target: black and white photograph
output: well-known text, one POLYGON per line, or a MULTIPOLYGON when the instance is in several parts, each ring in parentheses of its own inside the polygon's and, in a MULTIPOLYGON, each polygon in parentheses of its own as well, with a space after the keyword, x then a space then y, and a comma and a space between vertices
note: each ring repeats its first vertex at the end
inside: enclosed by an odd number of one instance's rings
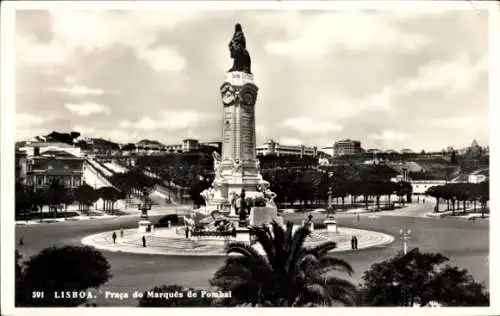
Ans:
POLYGON ((460 314, 458 307, 475 307, 467 314, 490 315, 495 313, 493 277, 495 238, 490 246, 490 199, 490 146, 493 142, 494 84, 494 42, 499 36, 499 1, 244 1, 72 2, 39 1, 2 3, 2 132, 1 148, 2 308, 6 315, 80 314, 96 307, 100 314, 118 314, 107 308, 135 308, 130 313, 147 313, 155 308, 178 307, 334 307, 353 314, 372 314, 386 309, 356 311, 351 308, 399 308, 386 313, 425 313, 427 309, 449 314, 460 314))

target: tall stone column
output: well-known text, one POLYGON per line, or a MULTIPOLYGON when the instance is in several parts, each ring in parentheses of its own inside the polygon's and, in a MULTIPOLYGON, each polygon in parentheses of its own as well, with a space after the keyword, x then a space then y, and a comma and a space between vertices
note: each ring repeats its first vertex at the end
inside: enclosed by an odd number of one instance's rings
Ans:
MULTIPOLYGON (((220 89, 223 105, 223 127, 222 155, 221 168, 220 172, 224 179, 221 184, 226 185, 229 191, 233 191, 239 194, 243 188, 247 191, 255 191, 259 180, 259 171, 256 155, 255 105, 259 88, 255 85, 253 75, 239 71, 234 71, 226 73, 225 81, 220 89)), ((228 190, 222 190, 225 191, 224 197, 227 198, 228 190)))

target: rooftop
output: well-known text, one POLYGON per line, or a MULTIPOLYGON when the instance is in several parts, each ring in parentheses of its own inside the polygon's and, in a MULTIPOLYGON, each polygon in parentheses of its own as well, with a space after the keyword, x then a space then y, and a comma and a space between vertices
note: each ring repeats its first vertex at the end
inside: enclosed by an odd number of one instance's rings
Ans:
POLYGON ((74 146, 65 143, 59 142, 28 142, 24 145, 27 147, 55 147, 74 148, 74 146))

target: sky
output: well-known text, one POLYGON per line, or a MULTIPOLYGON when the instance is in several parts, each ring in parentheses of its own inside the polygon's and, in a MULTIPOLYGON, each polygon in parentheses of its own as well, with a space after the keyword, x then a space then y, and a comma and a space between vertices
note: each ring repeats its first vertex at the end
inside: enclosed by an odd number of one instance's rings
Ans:
POLYGON ((55 131, 66 132, 75 130, 88 137, 101 137, 119 142, 134 142, 144 139, 157 140, 165 144, 177 144, 184 138, 197 138, 201 141, 216 141, 222 138, 222 106, 219 88, 223 82, 225 72, 232 66, 228 46, 236 22, 242 24, 252 61, 252 70, 259 92, 256 107, 257 143, 272 139, 284 144, 303 144, 324 147, 346 138, 360 140, 363 148, 430 150, 439 150, 448 146, 459 148, 467 146, 476 138, 480 145, 488 144, 488 12, 479 10, 430 12, 313 10, 293 11, 262 10, 228 11, 63 11, 23 10, 16 13, 16 139, 21 140, 55 131))

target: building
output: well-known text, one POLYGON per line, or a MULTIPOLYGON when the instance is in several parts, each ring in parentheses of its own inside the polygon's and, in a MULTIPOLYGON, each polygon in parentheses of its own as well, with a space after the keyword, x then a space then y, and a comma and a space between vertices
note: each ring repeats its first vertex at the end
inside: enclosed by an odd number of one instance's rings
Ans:
POLYGON ((26 152, 22 151, 17 151, 16 149, 15 156, 15 177, 16 181, 24 182, 26 178, 26 159, 27 155, 26 152))
POLYGON ((111 156, 118 155, 120 152, 120 147, 118 144, 111 141, 99 138, 94 138, 87 140, 87 143, 95 155, 104 156, 111 156))
POLYGON ((371 154, 379 154, 383 153, 383 151, 379 149, 370 149, 366 150, 366 153, 371 154))
POLYGON ((479 183, 484 182, 488 180, 488 177, 486 175, 480 174, 470 174, 468 177, 468 182, 471 183, 479 183))
POLYGON ((196 151, 198 150, 200 145, 198 140, 196 139, 184 139, 182 142, 182 152, 189 152, 196 151))
POLYGON ((141 148, 139 149, 148 151, 150 150, 153 151, 160 151, 164 146, 164 145, 156 141, 148 140, 144 139, 136 143, 135 146, 137 148, 141 148))
POLYGON ((201 143, 200 145, 209 147, 213 147, 214 148, 220 150, 222 149, 222 142, 218 141, 212 141, 214 142, 209 142, 201 143))
POLYGON ((50 185, 52 181, 57 180, 66 188, 72 190, 82 185, 82 181, 84 165, 84 158, 75 156, 65 151, 58 151, 52 150, 36 154, 26 159, 26 179, 25 184, 33 187, 34 190, 46 189, 50 185))
POLYGON ((445 185, 448 182, 444 180, 411 180, 410 182, 412 186, 412 188, 413 194, 418 195, 425 195, 428 189, 435 186, 445 185))
POLYGON ((404 149, 402 149, 401 152, 403 154, 414 154, 414 151, 410 149, 406 148, 404 149))
POLYGON ((335 142, 334 146, 334 156, 354 155, 362 153, 361 142, 359 141, 347 139, 346 140, 342 140, 335 142))
POLYGON ((398 154, 398 152, 392 149, 388 149, 383 153, 391 155, 392 154, 398 154))
POLYGON ((457 154, 460 155, 467 155, 473 157, 479 157, 483 154, 484 148, 481 147, 475 139, 474 139, 469 147, 467 147, 460 149, 457 150, 457 154))
POLYGON ((18 149, 21 151, 24 151, 28 157, 30 157, 42 154, 47 151, 63 151, 67 153, 77 157, 81 157, 82 153, 80 148, 75 146, 64 143, 58 142, 26 142, 26 144, 18 149))
POLYGON ((411 179, 408 175, 408 170, 404 169, 401 174, 391 179, 392 182, 409 182, 412 187, 412 195, 425 195, 428 189, 435 186, 445 185, 448 182, 445 180, 415 180, 411 179))
POLYGON ((264 145, 256 146, 256 152, 258 156, 261 155, 292 156, 296 156, 305 157, 303 156, 318 157, 318 150, 316 146, 312 147, 308 147, 304 145, 283 145, 270 139, 264 145))

